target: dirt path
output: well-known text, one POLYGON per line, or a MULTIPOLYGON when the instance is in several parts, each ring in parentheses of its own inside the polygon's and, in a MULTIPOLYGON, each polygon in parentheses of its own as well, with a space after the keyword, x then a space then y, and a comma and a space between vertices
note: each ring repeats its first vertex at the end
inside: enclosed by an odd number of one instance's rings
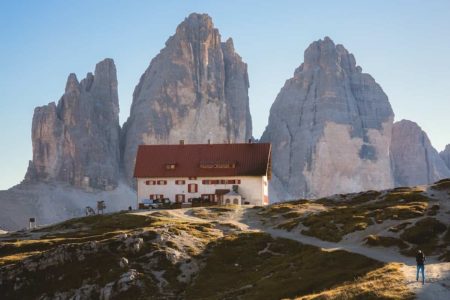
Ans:
POLYGON ((262 225, 256 213, 248 210, 245 214, 243 210, 238 210, 234 216, 236 221, 240 223, 249 230, 258 230, 266 232, 270 234, 274 237, 279 237, 293 240, 318 247, 326 251, 331 251, 339 249, 354 253, 360 254, 373 259, 387 263, 392 262, 399 262, 404 264, 402 269, 404 273, 406 280, 405 284, 417 295, 417 299, 422 300, 450 300, 450 263, 445 263, 434 261, 426 265, 425 273, 426 280, 424 285, 416 281, 416 268, 413 258, 406 257, 391 249, 379 248, 375 247, 371 248, 358 244, 352 243, 336 243, 324 241, 316 238, 303 235, 299 232, 290 232, 262 225))
MULTIPOLYGON (((370 258, 387 263, 392 262, 399 262, 404 264, 403 269, 406 279, 405 284, 417 295, 417 299, 422 300, 450 300, 450 263, 444 263, 433 261, 426 265, 426 281, 423 286, 420 282, 416 282, 416 267, 414 263, 414 259, 400 255, 397 251, 390 249, 374 247, 370 248, 363 245, 350 242, 346 243, 344 242, 336 243, 324 241, 316 238, 304 235, 296 231, 289 232, 284 230, 274 228, 270 226, 264 226, 260 221, 259 217, 256 212, 249 209, 239 208, 235 211, 230 213, 226 222, 234 224, 244 231, 256 231, 268 233, 274 237, 284 238, 294 240, 304 244, 312 245, 320 248, 326 251, 342 250, 363 255, 370 258)), ((168 212, 178 218, 185 219, 192 222, 212 222, 212 220, 208 220, 193 216, 190 208, 183 209, 171 210, 168 212)), ((147 214, 153 211, 138 213, 139 214, 147 214)))

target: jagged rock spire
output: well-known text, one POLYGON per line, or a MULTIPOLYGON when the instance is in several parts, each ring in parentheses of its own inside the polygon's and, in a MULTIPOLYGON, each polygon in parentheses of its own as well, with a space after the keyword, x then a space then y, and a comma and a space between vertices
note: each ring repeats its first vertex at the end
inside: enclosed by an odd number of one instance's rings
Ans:
POLYGON ((251 118, 249 110, 247 66, 236 52, 231 39, 225 43, 221 43, 221 36, 208 15, 195 13, 188 16, 177 28, 175 34, 168 39, 165 47, 151 62, 135 89, 129 118, 125 124, 122 142, 124 167, 127 178, 132 179, 136 151, 139 144, 178 143, 181 139, 188 143, 205 143, 209 139, 216 143, 230 140, 234 142, 243 142, 252 136, 251 118))
POLYGON ((120 129, 118 115, 119 111, 116 70, 113 59, 105 59, 97 64, 94 75, 90 72, 80 83, 74 73, 69 75, 64 93, 57 105, 53 102, 47 105, 35 109, 33 118, 32 131, 33 159, 30 164, 24 181, 62 181, 78 187, 102 189, 112 189, 118 184, 120 159, 119 148, 119 133, 120 129))

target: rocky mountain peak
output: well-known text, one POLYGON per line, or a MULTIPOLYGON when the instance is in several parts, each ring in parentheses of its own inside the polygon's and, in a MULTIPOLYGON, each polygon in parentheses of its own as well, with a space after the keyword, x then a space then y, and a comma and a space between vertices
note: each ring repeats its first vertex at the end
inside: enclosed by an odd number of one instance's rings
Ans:
POLYGON ((222 43, 219 31, 215 28, 211 19, 207 14, 194 14, 188 16, 177 28, 175 34, 168 39, 166 46, 151 62, 149 67, 142 76, 133 94, 133 100, 129 118, 124 126, 123 145, 123 162, 127 178, 131 180, 137 148, 139 144, 162 144, 178 143, 181 139, 188 143, 205 143, 209 139, 215 142, 242 142, 251 137, 251 119, 249 110, 247 66, 235 52, 232 40, 222 43))
POLYGON ((354 57, 341 45, 335 45, 330 38, 326 37, 311 44, 304 53, 304 62, 295 72, 293 78, 287 80, 277 97, 270 111, 269 123, 261 139, 273 143, 273 174, 271 199, 285 199, 303 197, 321 197, 336 193, 354 192, 363 190, 389 188, 393 183, 390 165, 389 150, 392 124, 394 115, 386 94, 369 74, 361 73, 361 68, 357 67, 354 57))
POLYGON ((120 128, 118 115, 119 111, 116 70, 113 60, 105 59, 96 65, 94 75, 90 72, 80 83, 74 73, 69 75, 64 93, 57 105, 53 102, 45 106, 37 107, 34 112, 32 127, 33 160, 30 164, 24 181, 62 181, 78 187, 101 189, 112 189, 118 184, 120 158, 119 151, 119 134, 120 128))
POLYGON ((443 151, 440 152, 440 155, 443 160, 446 164, 449 169, 450 169, 450 144, 448 144, 443 151))
POLYGON ((332 70, 343 69, 348 72, 352 72, 356 71, 356 63, 355 59, 353 55, 347 51, 343 45, 339 44, 336 45, 331 38, 325 37, 323 40, 321 39, 312 43, 304 52, 304 61, 302 69, 318 68, 318 67, 324 70, 332 70))
POLYGON ((188 40, 207 40, 210 35, 213 34, 218 33, 218 29, 215 29, 211 18, 208 14, 204 14, 192 13, 181 23, 177 27, 175 36, 184 37, 188 40))
POLYGON ((69 93, 71 92, 78 91, 79 89, 79 85, 80 85, 76 75, 77 74, 71 73, 68 77, 65 89, 65 93, 69 93))
POLYGON ((432 145, 427 135, 417 123, 409 120, 402 120, 393 124, 391 150, 395 182, 396 186, 411 186, 431 183, 444 178, 450 177, 450 171, 436 150, 432 145))

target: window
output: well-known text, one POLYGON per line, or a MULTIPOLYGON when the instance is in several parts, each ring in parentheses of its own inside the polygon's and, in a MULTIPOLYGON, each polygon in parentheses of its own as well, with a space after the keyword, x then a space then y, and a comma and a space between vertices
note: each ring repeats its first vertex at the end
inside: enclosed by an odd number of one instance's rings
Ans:
POLYGON ((185 202, 185 195, 183 194, 176 194, 175 199, 177 203, 180 203, 185 202))
POLYGON ((188 184, 188 192, 191 193, 197 193, 198 191, 198 185, 196 184, 188 184))
POLYGON ((201 162, 200 164, 200 168, 205 169, 213 169, 211 168, 218 169, 231 168, 235 168, 236 164, 235 162, 201 162))
POLYGON ((175 183, 177 185, 184 185, 185 184, 185 180, 176 180, 175 183))
POLYGON ((192 180, 197 180, 197 177, 190 177, 187 179, 192 180))
POLYGON ((240 184, 241 182, 241 180, 237 179, 238 180, 232 179, 234 180, 227 180, 227 183, 230 184, 240 184))
POLYGON ((220 184, 226 184, 227 182, 227 180, 220 180, 220 184))
POLYGON ((166 185, 167 183, 167 181, 165 180, 158 180, 157 183, 159 185, 166 185))
POLYGON ((168 163, 170 164, 166 164, 166 170, 174 170, 176 168, 176 164, 174 163, 168 163))
POLYGON ((156 183, 156 181, 154 180, 146 180, 145 184, 148 185, 155 185, 156 183))
POLYGON ((208 185, 209 183, 210 185, 210 180, 202 180, 202 184, 208 185))

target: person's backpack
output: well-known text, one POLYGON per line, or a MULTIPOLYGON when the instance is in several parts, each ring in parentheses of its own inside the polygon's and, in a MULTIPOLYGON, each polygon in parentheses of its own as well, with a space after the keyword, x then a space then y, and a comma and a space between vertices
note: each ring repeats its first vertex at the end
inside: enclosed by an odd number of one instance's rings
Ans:
POLYGON ((423 252, 419 252, 418 254, 417 252, 416 259, 417 264, 421 265, 424 264, 425 258, 424 254, 423 252))

